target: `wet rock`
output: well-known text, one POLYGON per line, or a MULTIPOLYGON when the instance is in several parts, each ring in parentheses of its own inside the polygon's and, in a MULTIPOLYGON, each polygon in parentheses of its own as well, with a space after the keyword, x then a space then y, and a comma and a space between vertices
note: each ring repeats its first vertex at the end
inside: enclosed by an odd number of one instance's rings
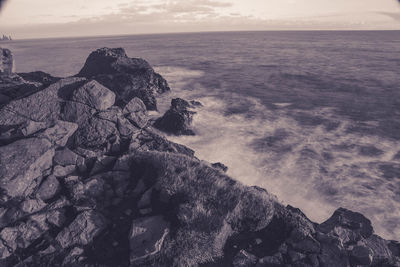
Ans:
POLYGON ((358 245, 368 248, 371 252, 371 255, 373 255, 373 264, 378 265, 382 265, 386 263, 391 262, 391 260, 393 256, 392 252, 388 245, 388 241, 387 241, 376 235, 373 235, 368 238, 358 242, 358 245))
POLYGON ((148 116, 145 104, 144 105, 143 101, 136 97, 135 97, 127 104, 123 110, 123 113, 129 121, 139 128, 141 128, 145 127, 148 121, 148 116))
POLYGON ((343 242, 356 242, 363 238, 369 238, 373 233, 373 229, 370 220, 364 217, 362 214, 348 210, 343 208, 339 208, 339 209, 335 211, 331 218, 326 221, 318 226, 318 231, 326 234, 331 233, 341 238, 343 242))
POLYGON ((212 166, 213 167, 222 171, 226 173, 228 169, 228 167, 223 164, 219 162, 211 164, 212 166))
POLYGON ((258 258, 244 250, 241 250, 235 257, 233 263, 232 263, 234 267, 251 267, 255 265, 258 261, 258 258))
POLYGON ((103 86, 96 81, 92 80, 85 84, 81 87, 74 91, 72 98, 72 100, 81 103, 86 104, 95 109, 100 110, 106 110, 114 104, 115 100, 115 96, 114 92, 103 86))
POLYGON ((138 203, 138 208, 140 209, 149 207, 151 204, 151 199, 153 191, 151 187, 150 189, 145 192, 142 196, 138 203))
POLYGON ((353 263, 353 264, 360 265, 370 265, 372 262, 373 257, 373 253, 372 250, 366 247, 362 246, 355 246, 351 251, 350 256, 353 263))
POLYGON ((33 71, 35 72, 23 73, 18 73, 18 75, 24 79, 26 81, 40 83, 44 87, 48 86, 60 80, 60 78, 56 77, 54 77, 51 75, 42 71, 33 71))
POLYGON ((93 78, 111 90, 116 93, 116 105, 123 107, 132 99, 136 97, 140 98, 144 103, 148 109, 157 110, 155 95, 170 90, 167 83, 159 74, 154 72, 150 65, 145 60, 136 58, 129 58, 123 48, 101 48, 91 53, 87 59, 84 66, 77 75, 81 77, 93 78))
POLYGON ((95 237, 102 232, 106 225, 105 218, 100 214, 94 211, 84 211, 78 215, 75 219, 69 226, 65 228, 57 235, 56 240, 62 248, 72 247, 78 245, 86 245, 92 242, 95 237))
POLYGON ((0 147, 0 188, 6 191, 8 195, 12 197, 25 196, 31 193, 36 185, 34 182, 37 179, 41 178, 43 172, 47 169, 51 167, 53 157, 55 152, 50 142, 46 140, 37 138, 29 138, 20 140, 6 146, 0 147))
POLYGON ((171 106, 169 110, 160 118, 155 121, 154 126, 159 129, 168 133, 178 135, 195 135, 194 131, 190 127, 193 119, 193 115, 197 113, 196 112, 189 110, 190 104, 186 101, 180 98, 176 98, 171 101, 171 106))
POLYGON ((169 232, 169 223, 164 220, 162 216, 155 216, 153 217, 144 218, 138 219, 133 221, 129 236, 130 242, 130 262, 133 264, 139 264, 160 252, 161 248, 163 244, 164 240, 169 232))

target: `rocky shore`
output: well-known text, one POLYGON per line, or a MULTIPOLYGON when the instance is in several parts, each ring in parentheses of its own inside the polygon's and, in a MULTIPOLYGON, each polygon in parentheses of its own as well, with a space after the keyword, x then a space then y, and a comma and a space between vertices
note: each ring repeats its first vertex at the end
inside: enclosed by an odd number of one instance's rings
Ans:
POLYGON ((0 52, 0 266, 250 266, 400 266, 400 244, 396 241, 385 240, 375 234, 369 220, 359 213, 340 208, 323 224, 311 222, 298 208, 283 205, 263 188, 245 186, 225 175, 226 168, 222 163, 211 164, 195 157, 191 148, 171 142, 161 135, 159 130, 175 134, 195 134, 190 126, 194 113, 192 107, 200 103, 174 99, 170 110, 152 124, 146 112, 157 109, 157 96, 170 90, 167 81, 144 60, 128 57, 123 49, 102 48, 91 53, 82 69, 74 77, 60 78, 41 72, 16 74, 12 72, 12 53, 4 48, 0 52))

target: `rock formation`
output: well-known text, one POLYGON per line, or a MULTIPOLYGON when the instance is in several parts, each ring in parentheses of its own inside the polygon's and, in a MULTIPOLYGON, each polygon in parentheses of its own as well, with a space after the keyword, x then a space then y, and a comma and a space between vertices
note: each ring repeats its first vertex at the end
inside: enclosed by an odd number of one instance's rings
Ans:
MULTIPOLYGON (((169 110, 160 118, 155 121, 154 126, 159 129, 167 133, 178 135, 195 135, 194 131, 190 127, 193 119, 193 115, 197 113, 189 109, 194 108, 193 104, 192 104, 180 98, 176 98, 171 100, 171 106, 169 110)), ((200 103, 198 102, 192 102, 195 103, 200 103)))
POLYGON ((170 90, 167 82, 162 76, 155 72, 148 62, 139 58, 129 58, 123 48, 101 48, 91 53, 87 59, 85 65, 76 76, 83 77, 95 80, 111 90, 116 94, 116 105, 123 108, 130 101, 135 97, 140 98, 149 110, 156 110, 157 106, 156 95, 170 90))
POLYGON ((10 75, 13 71, 14 65, 14 61, 12 52, 8 49, 2 49, 0 46, 0 74, 10 75))
MULTIPOLYGON (((143 72, 134 73, 124 66, 132 62, 121 49, 101 49, 93 53, 102 60, 97 65, 92 52, 82 72, 84 77, 71 77, 58 80, 47 86, 38 87, 36 92, 10 100, 0 108, 0 266, 263 266, 400 266, 400 244, 395 241, 387 241, 374 234, 370 221, 361 214, 340 208, 323 224, 312 223, 299 209, 283 205, 263 188, 245 186, 227 176, 223 164, 210 164, 194 157, 194 151, 184 146, 173 143, 158 134, 148 122, 145 101, 136 94, 137 88, 132 87, 123 92, 110 88, 96 79, 98 70, 86 66, 99 66, 105 76, 110 75, 117 77, 120 73, 138 82, 143 72), (135 96, 121 104, 123 95, 135 96), (107 50, 117 59, 108 61, 107 50)), ((185 102, 176 99, 172 105, 177 109, 187 106, 185 102)), ((146 88, 154 88, 153 80, 145 78, 142 82, 146 88)), ((154 73, 146 66, 146 73, 154 73)))

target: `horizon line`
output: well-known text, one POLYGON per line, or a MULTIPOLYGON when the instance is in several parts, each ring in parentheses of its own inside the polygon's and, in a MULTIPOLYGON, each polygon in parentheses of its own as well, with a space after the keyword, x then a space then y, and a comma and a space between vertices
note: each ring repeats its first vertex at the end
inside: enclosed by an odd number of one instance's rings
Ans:
MULTIPOLYGON (((191 31, 168 32, 142 33, 115 34, 93 35, 88 35, 84 36, 80 35, 76 35, 57 37, 39 37, 17 38, 10 41, 3 41, 5 42, 9 42, 31 40, 41 40, 54 39, 85 38, 95 38, 118 37, 138 36, 149 35, 161 35, 184 34, 193 34, 216 33, 228 33, 239 32, 243 33, 248 32, 248 33, 255 32, 399 32, 400 29, 275 29, 270 29, 268 30, 221 30, 197 31, 189 32, 191 31)), ((12 36, 12 34, 8 34, 7 36, 12 36)))

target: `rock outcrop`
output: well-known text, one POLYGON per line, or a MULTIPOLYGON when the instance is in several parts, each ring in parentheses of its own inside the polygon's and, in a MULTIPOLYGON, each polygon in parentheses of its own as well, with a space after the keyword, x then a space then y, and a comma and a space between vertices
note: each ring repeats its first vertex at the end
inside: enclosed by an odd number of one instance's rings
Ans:
POLYGON ((194 131, 190 127, 193 120, 193 115, 197 113, 190 108, 194 108, 192 104, 180 98, 176 98, 171 100, 171 106, 169 110, 161 117, 156 120, 154 124, 155 127, 165 132, 170 134, 181 135, 195 135, 194 131))
POLYGON ((154 71, 147 61, 139 58, 129 58, 126 54, 124 48, 101 48, 91 53, 87 59, 85 64, 77 76, 95 80, 111 90, 116 94, 116 105, 123 108, 136 96, 143 101, 148 110, 156 110, 157 106, 156 95, 170 90, 167 81, 160 75, 154 71))
MULTIPOLYGON (((169 141, 157 133, 148 122, 146 106, 139 98, 131 98, 122 108, 118 103, 118 93, 96 80, 78 77, 61 79, 30 95, 13 100, 0 108, 0 266, 243 266, 400 266, 400 244, 395 241, 387 241, 374 234, 370 221, 361 214, 340 208, 323 224, 312 223, 299 209, 283 205, 263 188, 245 186, 227 176, 222 163, 212 165, 194 157, 194 151, 186 147, 169 141)), ((131 60, 124 57, 124 52, 110 49, 118 62, 109 68, 99 63, 99 68, 106 73, 123 70, 124 63, 130 66, 131 60)), ((186 102, 174 100, 175 109, 187 109, 186 102)), ((85 67, 83 73, 89 77, 98 70, 85 67)), ((129 72, 133 79, 138 79, 142 72, 129 72)), ((104 49, 94 54, 104 53, 104 49)))

